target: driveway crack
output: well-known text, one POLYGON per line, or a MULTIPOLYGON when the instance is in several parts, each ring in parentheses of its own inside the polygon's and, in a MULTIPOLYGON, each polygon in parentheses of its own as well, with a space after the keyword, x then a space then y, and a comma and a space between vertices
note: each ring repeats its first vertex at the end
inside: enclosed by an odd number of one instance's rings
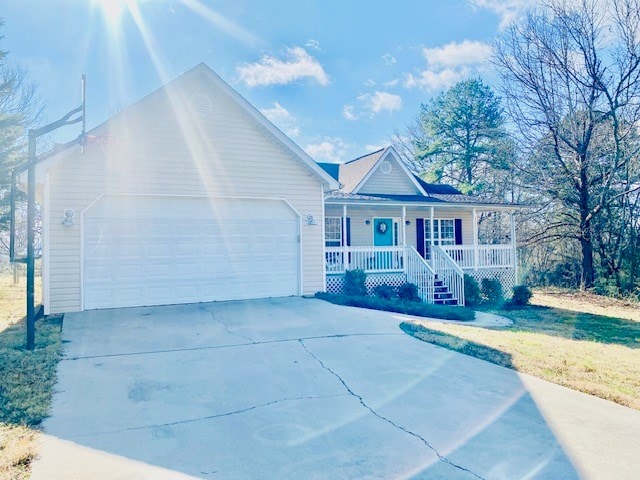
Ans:
POLYGON ((293 397, 287 397, 227 412, 200 417, 191 418, 158 424, 143 425, 116 430, 95 432, 69 436, 74 438, 87 437, 120 433, 130 431, 135 431, 156 428, 168 427, 201 421, 231 416, 274 405, 279 403, 297 401, 321 399, 340 397, 346 396, 346 394, 334 394, 330 395, 305 396, 293 397))
POLYGON ((253 344, 256 344, 256 341, 250 337, 244 335, 233 331, 230 329, 229 325, 218 318, 216 316, 213 312, 204 307, 199 307, 203 310, 210 314, 213 320, 222 325, 227 333, 243 338, 249 341, 253 344))
POLYGON ((302 339, 297 339, 304 350, 319 363, 322 368, 334 376, 345 388, 348 394, 356 398, 363 407, 376 417, 397 429, 419 440, 427 447, 435 453, 439 460, 455 468, 468 473, 481 480, 485 480, 484 478, 472 471, 464 467, 453 462, 438 452, 436 448, 432 445, 422 436, 396 423, 390 419, 380 414, 365 402, 363 398, 352 390, 341 376, 325 364, 322 360, 309 350, 302 339))

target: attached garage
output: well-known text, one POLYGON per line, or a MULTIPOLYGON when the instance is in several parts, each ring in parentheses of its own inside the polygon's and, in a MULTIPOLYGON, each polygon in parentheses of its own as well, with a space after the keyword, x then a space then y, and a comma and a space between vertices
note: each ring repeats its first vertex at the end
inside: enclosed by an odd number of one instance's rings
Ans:
POLYGON ((83 293, 84 309, 170 304, 300 295, 300 246, 298 241, 300 218, 283 200, 105 195, 87 209, 82 218, 83 254, 83 293))
POLYGON ((94 309, 235 300, 312 294, 325 288, 324 261, 324 193, 339 185, 300 148, 203 63, 88 131, 84 144, 51 153, 38 165, 37 175, 43 208, 43 301, 46 314, 94 309))

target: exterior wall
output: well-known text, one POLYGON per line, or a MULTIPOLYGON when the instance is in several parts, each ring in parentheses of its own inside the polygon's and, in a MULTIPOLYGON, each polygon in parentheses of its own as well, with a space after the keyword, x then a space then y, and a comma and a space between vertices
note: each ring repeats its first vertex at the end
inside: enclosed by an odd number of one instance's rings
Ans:
POLYGON ((389 155, 385 158, 391 164, 392 168, 389 173, 383 173, 380 168, 376 169, 362 187, 357 192, 362 194, 373 193, 381 194, 414 195, 421 194, 419 190, 416 186, 407 176, 393 155, 389 155))
MULTIPOLYGON (((310 212, 316 219, 323 218, 323 189, 320 183, 299 160, 292 157, 252 118, 201 72, 196 72, 165 88, 152 94, 91 132, 100 140, 87 144, 85 155, 75 154, 50 168, 48 186, 50 227, 49 236, 49 275, 50 299, 47 313, 78 311, 81 307, 81 213, 104 193, 155 195, 186 195, 208 197, 265 197, 286 199, 303 219, 310 212), (64 228, 61 224, 66 208, 75 210, 74 226, 64 228)), ((302 294, 311 294, 324 288, 323 244, 323 228, 320 224, 311 226, 301 221, 302 277, 302 294)))
MULTIPOLYGON (((348 205, 347 210, 347 216, 351 218, 351 246, 371 246, 373 241, 373 222, 367 226, 365 221, 375 217, 392 218, 398 218, 401 222, 402 214, 402 206, 354 206, 348 205)), ((435 219, 443 218, 462 219, 462 240, 465 245, 473 245, 473 221, 472 212, 466 209, 453 207, 435 207, 434 214, 435 219)), ((430 207, 408 207, 406 211, 406 219, 411 222, 406 227, 407 244, 417 249, 416 239, 416 219, 421 218, 430 219, 430 207)), ((325 209, 325 215, 342 217, 342 206, 327 205, 325 209)), ((403 226, 399 225, 400 235, 400 244, 402 244, 401 235, 403 226)))

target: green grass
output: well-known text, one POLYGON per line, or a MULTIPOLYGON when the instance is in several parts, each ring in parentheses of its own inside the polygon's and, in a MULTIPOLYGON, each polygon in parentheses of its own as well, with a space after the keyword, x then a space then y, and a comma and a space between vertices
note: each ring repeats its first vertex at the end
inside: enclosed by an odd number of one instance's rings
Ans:
POLYGON ((513 319, 514 325, 507 327, 480 328, 456 324, 440 324, 432 322, 404 322, 400 327, 407 333, 422 340, 523 372, 587 393, 640 410, 640 322, 548 307, 528 306, 520 309, 502 310, 486 310, 513 319))
POLYGON ((472 321, 475 317, 475 312, 461 307, 433 305, 420 302, 413 302, 398 300, 386 300, 378 297, 358 296, 351 296, 318 292, 315 297, 340 305, 351 306, 393 312, 416 316, 450 320, 467 321, 472 321))
POLYGON ((62 317, 47 317, 36 322, 36 347, 32 352, 25 349, 26 325, 24 320, 10 326, 0 333, 0 422, 14 425, 37 426, 48 415, 56 377, 55 372, 61 353, 61 335, 62 317))

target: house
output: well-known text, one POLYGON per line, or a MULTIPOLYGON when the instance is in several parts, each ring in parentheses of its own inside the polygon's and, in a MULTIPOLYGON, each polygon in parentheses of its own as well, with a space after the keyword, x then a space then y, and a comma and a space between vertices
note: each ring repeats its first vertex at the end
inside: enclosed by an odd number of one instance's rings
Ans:
POLYGON ((76 146, 49 156, 37 167, 38 198, 44 211, 43 294, 45 313, 67 312, 91 309, 311 294, 325 289, 323 213, 324 194, 339 187, 336 181, 209 68, 202 63, 87 133, 84 147, 76 146))
POLYGON ((478 213, 493 210, 512 210, 514 206, 482 204, 448 186, 427 184, 408 171, 393 148, 386 148, 341 165, 318 164, 203 63, 89 131, 83 143, 41 156, 36 172, 37 196, 43 216, 43 302, 46 314, 106 308, 157 305, 314 294, 318 291, 339 291, 347 269, 360 268, 367 272, 369 286, 414 282, 426 302, 464 304, 463 271, 480 278, 497 276, 507 288, 515 283, 515 231, 507 245, 479 245, 476 226, 478 213))
POLYGON ((345 270, 362 268, 367 274, 367 286, 371 289, 380 284, 395 285, 410 282, 416 284, 424 302, 445 304, 464 304, 464 287, 463 276, 466 272, 480 282, 485 278, 497 278, 507 293, 517 282, 514 212, 517 205, 485 203, 462 193, 451 186, 426 183, 408 170, 393 147, 387 147, 343 164, 318 164, 340 183, 340 189, 325 193, 325 259, 328 291, 337 293, 343 289, 345 270), (481 244, 478 231, 479 218, 493 212, 510 213, 510 232, 507 244, 481 244))

